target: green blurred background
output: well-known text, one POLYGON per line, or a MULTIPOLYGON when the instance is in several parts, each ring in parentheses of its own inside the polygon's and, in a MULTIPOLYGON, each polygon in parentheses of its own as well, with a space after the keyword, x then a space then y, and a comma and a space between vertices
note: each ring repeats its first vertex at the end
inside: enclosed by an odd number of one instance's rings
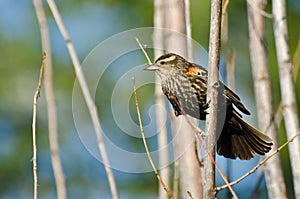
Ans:
MULTIPOLYGON (((19 1, 15 0, 0 0, 0 91, 1 95, 0 112, 0 156, 1 160, 0 169, 0 198, 29 198, 33 197, 32 156, 32 135, 31 130, 33 97, 37 84, 42 53, 39 29, 32 2, 28 0, 19 1)), ((110 193, 103 165, 90 155, 81 142, 77 134, 73 120, 72 109, 72 92, 75 76, 73 68, 66 47, 48 7, 44 1, 48 18, 53 54, 53 70, 54 85, 57 105, 60 153, 67 182, 68 198, 110 198, 110 193)), ((58 0, 57 4, 78 54, 82 61, 97 44, 107 38, 119 32, 134 28, 153 26, 153 1, 147 0, 108 0, 98 1, 58 0)), ((236 73, 237 91, 254 116, 245 118, 252 124, 257 125, 256 110, 253 92, 253 86, 249 56, 248 41, 247 8, 245 0, 230 1, 228 10, 229 14, 229 39, 227 44, 223 46, 224 57, 229 49, 236 49, 236 73)), ((40 198, 56 198, 53 172, 51 167, 47 128, 47 116, 44 91, 42 87, 41 97, 38 102, 37 135, 38 155, 39 193, 40 198)), ((121 198, 155 198, 157 194, 157 182, 154 173, 134 174, 114 171, 121 198)), ((192 35, 204 48, 208 48, 210 8, 210 2, 206 0, 199 1, 191 0, 192 35)), ((280 100, 278 73, 273 37, 272 20, 266 18, 267 43, 275 108, 280 100)), ((287 0, 287 7, 290 51, 294 54, 300 34, 300 0, 287 0)), ((248 198, 256 183, 258 174, 257 172, 236 186, 237 194, 244 198, 248 198)), ((280 153, 290 198, 293 198, 291 173, 287 148, 280 153)), ((259 160, 257 158, 248 162, 232 161, 232 170, 237 172, 232 173, 232 179, 236 178, 251 168, 259 160)), ((104 121, 110 105, 110 95, 101 95, 101 103, 97 102, 101 117, 104 121)), ((142 140, 133 138, 120 141, 122 145, 128 145, 137 151, 143 151, 142 140)), ((153 86, 143 87, 144 105, 153 103, 153 86)), ((113 72, 108 73, 104 81, 109 89, 113 89, 114 76, 113 72)), ((267 198, 264 180, 260 187, 257 197, 262 198, 267 198)), ((298 75, 296 87, 298 103, 298 111, 300 106, 300 79, 298 75)), ((279 132, 280 144, 287 140, 282 125, 279 132)), ((224 159, 218 157, 219 164, 225 169, 224 159)), ((156 148, 156 142, 153 138, 150 143, 156 148)), ((270 0, 266 12, 271 12, 270 0)), ((143 57, 137 56, 141 63, 145 62, 143 57)), ((135 115, 134 105, 130 105, 131 111, 135 115)), ((114 125, 107 119, 106 126, 114 125)), ((147 110, 143 115, 147 118, 147 110)), ((218 185, 223 182, 218 179, 218 185)), ((226 70, 223 63, 222 70, 226 70)))

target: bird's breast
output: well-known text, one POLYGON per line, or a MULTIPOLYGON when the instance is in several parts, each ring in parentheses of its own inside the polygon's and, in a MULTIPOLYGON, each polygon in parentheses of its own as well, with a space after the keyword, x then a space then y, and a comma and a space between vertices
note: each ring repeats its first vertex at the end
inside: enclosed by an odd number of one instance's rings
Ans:
MULTIPOLYGON (((206 103, 206 85, 202 85, 200 84, 204 83, 199 80, 194 80, 196 79, 178 75, 180 76, 173 76, 169 78, 162 82, 162 85, 165 89, 162 90, 168 90, 169 94, 165 93, 168 98, 171 99, 167 96, 171 93, 177 99, 179 104, 184 111, 188 114, 196 118, 201 119, 200 115, 206 114, 205 113, 204 106, 206 103)), ((175 108, 172 102, 171 102, 173 106, 174 110, 175 108)))

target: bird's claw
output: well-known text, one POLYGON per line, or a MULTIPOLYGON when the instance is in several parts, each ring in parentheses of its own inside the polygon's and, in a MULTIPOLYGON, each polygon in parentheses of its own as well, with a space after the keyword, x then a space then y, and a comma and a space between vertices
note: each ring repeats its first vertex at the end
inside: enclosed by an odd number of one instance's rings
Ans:
POLYGON ((210 106, 210 104, 211 100, 208 100, 203 106, 203 107, 205 110, 209 108, 210 106))

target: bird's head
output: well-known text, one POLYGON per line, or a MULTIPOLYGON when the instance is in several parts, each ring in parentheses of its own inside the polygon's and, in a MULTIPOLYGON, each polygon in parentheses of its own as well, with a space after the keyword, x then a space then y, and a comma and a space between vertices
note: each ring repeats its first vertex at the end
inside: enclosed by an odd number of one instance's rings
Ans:
POLYGON ((169 53, 161 56, 154 62, 154 64, 148 66, 145 70, 150 71, 156 71, 159 75, 163 75, 172 74, 171 72, 173 71, 186 70, 186 67, 189 66, 189 62, 179 55, 173 53, 169 53))
POLYGON ((169 53, 161 56, 154 62, 154 64, 148 66, 145 70, 150 71, 155 71, 162 79, 167 78, 173 75, 183 74, 195 76, 199 76, 206 77, 207 75, 207 71, 199 65, 193 64, 189 62, 179 55, 173 53, 169 53))

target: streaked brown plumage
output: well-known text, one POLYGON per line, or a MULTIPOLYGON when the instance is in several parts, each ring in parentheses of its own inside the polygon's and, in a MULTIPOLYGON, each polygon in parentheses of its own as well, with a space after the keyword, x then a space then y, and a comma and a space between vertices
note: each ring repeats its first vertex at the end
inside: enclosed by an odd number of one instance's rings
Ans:
MULTIPOLYGON (((207 109, 209 105, 206 100, 207 84, 207 71, 202 67, 196 64, 188 62, 182 57, 173 53, 169 53, 161 56, 156 60, 154 64, 146 68, 146 70, 156 71, 161 79, 163 92, 168 98, 174 109, 175 115, 178 116, 183 114, 181 110, 195 118, 202 120, 206 120, 207 109)), ((221 82, 221 86, 219 100, 219 104, 226 109, 219 108, 219 112, 225 121, 222 127, 220 136, 217 142, 217 153, 227 158, 236 159, 237 157, 243 160, 251 159, 255 153, 262 155, 270 151, 272 144, 271 139, 244 121, 239 113, 235 109, 233 105, 245 114, 250 115, 250 113, 241 102, 239 97, 221 82)))

